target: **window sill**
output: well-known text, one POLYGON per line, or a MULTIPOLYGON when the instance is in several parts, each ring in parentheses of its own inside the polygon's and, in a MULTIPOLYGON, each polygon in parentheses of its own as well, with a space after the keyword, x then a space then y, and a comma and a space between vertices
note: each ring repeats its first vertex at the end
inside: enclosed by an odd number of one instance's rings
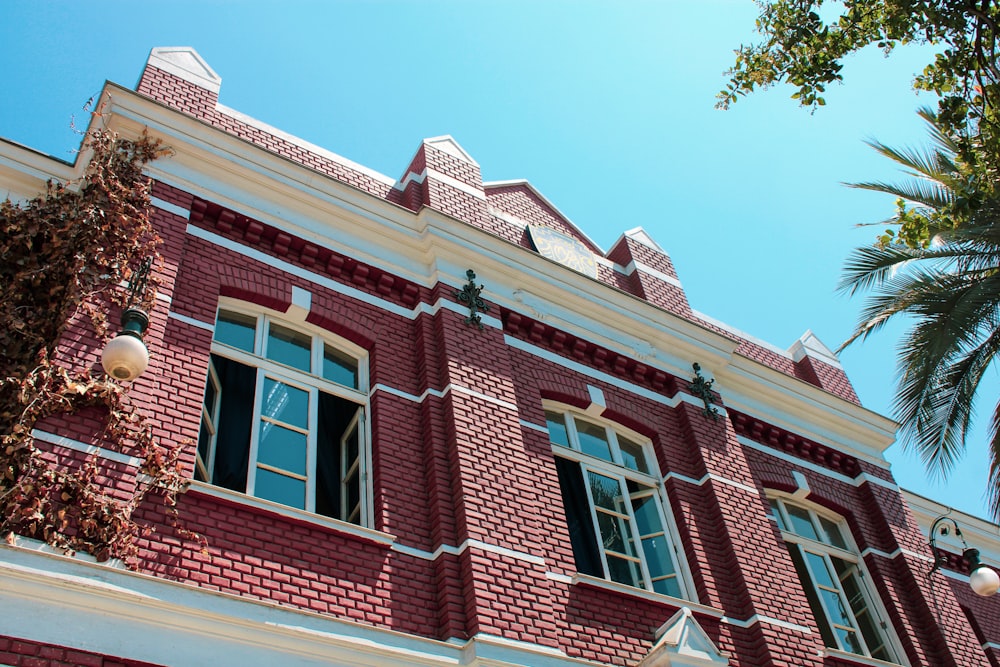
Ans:
POLYGON ((100 561, 90 553, 83 551, 78 551, 52 546, 45 542, 32 538, 12 534, 7 539, 6 544, 12 547, 32 551, 60 556, 115 569, 123 570, 127 569, 123 561, 116 558, 100 561))
POLYGON ((860 665, 867 665, 873 667, 898 667, 905 663, 887 662, 882 660, 864 656, 853 653, 830 648, 825 648, 823 652, 824 656, 833 657, 842 660, 860 665))
POLYGON ((725 614, 720 610, 686 599, 666 595, 631 586, 581 573, 576 573, 571 580, 573 585, 579 585, 613 592, 633 598, 637 597, 654 602, 678 608, 686 607, 693 611, 721 619, 725 614))
POLYGON ((227 503, 265 513, 277 515, 311 527, 316 527, 348 535, 377 545, 389 547, 397 540, 394 535, 305 511, 202 482, 191 480, 186 492, 197 495, 210 497, 227 503))

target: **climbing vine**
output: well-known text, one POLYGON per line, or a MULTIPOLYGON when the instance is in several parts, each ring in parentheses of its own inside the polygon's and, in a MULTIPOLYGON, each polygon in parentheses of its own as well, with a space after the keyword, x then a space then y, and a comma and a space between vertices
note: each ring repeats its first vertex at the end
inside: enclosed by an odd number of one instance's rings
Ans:
MULTIPOLYGON (((100 560, 117 558, 134 567, 138 556, 137 539, 153 529, 135 520, 136 509, 148 498, 161 498, 176 526, 175 500, 185 481, 178 463, 179 445, 166 445, 156 437, 150 421, 129 397, 126 386, 104 375, 97 360, 97 349, 109 338, 108 313, 125 305, 126 294, 122 286, 148 257, 160 266, 159 239, 149 220, 150 182, 141 169, 166 151, 159 142, 144 135, 134 142, 102 128, 86 133, 79 158, 88 164, 80 180, 68 183, 48 182, 45 193, 24 203, 0 202, 0 371, 0 534, 13 543, 15 534, 36 539, 63 549, 88 552, 100 560), (142 461, 133 492, 112 491, 100 483, 101 467, 93 455, 81 463, 59 458, 39 447, 31 433, 40 420, 75 413, 86 408, 101 416, 103 426, 95 441, 142 461), (84 358, 67 339, 92 341, 84 358)), ((156 285, 153 279, 138 305, 148 310, 153 307, 156 285)))

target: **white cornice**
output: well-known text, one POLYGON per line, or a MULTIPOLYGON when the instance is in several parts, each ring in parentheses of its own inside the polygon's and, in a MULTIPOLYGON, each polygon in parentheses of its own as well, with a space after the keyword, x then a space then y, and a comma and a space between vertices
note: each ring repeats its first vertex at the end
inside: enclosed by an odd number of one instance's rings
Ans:
POLYGON ((0 200, 9 198, 13 201, 22 201, 32 198, 45 191, 46 182, 50 179, 65 182, 80 176, 77 166, 33 150, 13 141, 0 138, 0 193, 0 200))
MULTIPOLYGON (((945 515, 954 520, 958 525, 969 547, 980 549, 982 560, 995 567, 1000 567, 1000 526, 988 520, 960 511, 904 489, 902 494, 924 536, 929 539, 929 532, 934 520, 945 515)), ((936 541, 939 546, 956 553, 961 553, 963 546, 960 540, 956 539, 953 530, 946 536, 938 536, 936 541)))

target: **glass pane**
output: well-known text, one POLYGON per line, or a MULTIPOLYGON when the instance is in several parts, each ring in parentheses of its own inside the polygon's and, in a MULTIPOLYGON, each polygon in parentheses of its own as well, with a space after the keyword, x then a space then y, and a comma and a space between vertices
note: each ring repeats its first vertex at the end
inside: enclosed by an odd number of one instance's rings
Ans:
POLYGON ((642 446, 624 437, 619 435, 618 441, 624 465, 629 468, 635 470, 648 474, 648 467, 646 462, 644 450, 642 446))
POLYGON ((346 521, 350 519, 350 514, 358 505, 360 497, 360 469, 347 480, 345 487, 346 503, 348 513, 343 517, 346 521))
POLYGON ((864 652, 855 631, 837 627, 836 632, 841 644, 842 648, 847 651, 864 656, 864 652))
POLYGON ((210 376, 207 381, 204 399, 204 405, 210 417, 214 417, 213 410, 217 393, 215 386, 210 376))
POLYGON ((305 509, 305 481, 282 475, 263 469, 258 468, 256 472, 255 489, 255 496, 300 509, 305 509))
POLYGON ((802 508, 786 504, 785 509, 792 524, 791 529, 795 534, 819 541, 819 539, 811 519, 809 511, 802 508))
POLYGON ((833 546, 846 550, 848 549, 846 542, 837 524, 823 517, 819 517, 820 522, 825 534, 825 542, 833 546))
POLYGON ((780 529, 787 530, 786 526, 781 513, 778 501, 775 499, 769 499, 768 503, 769 502, 772 515, 775 519, 780 529))
POLYGON ((626 541, 631 537, 628 533, 628 525, 626 519, 601 512, 598 512, 598 522, 601 534, 602 543, 605 549, 623 554, 634 555, 626 541))
POLYGON ((821 589, 821 596, 823 599, 830 616, 831 621, 834 625, 845 626, 853 628, 853 622, 847 610, 844 605, 842 596, 838 592, 825 589, 821 589))
POLYGON ((829 622, 817 596, 815 587, 802 558, 802 553, 798 545, 786 543, 789 552, 814 617, 819 627, 825 646, 837 648, 836 640, 831 630, 829 622))
POLYGON ((668 543, 666 537, 661 535, 656 537, 645 539, 642 542, 647 567, 651 577, 655 579, 661 577, 674 574, 674 569, 668 543))
MULTIPOLYGON (((211 434, 208 429, 204 417, 201 422, 198 446, 198 457, 203 465, 207 467, 209 456, 209 447, 211 438, 211 434)), ((210 481, 202 474, 200 466, 195 466, 195 477, 200 481, 210 481)))
POLYGON ((842 584, 844 592, 847 597, 857 625, 872 656, 883 660, 892 660, 892 656, 889 654, 877 622, 864 595, 855 565, 836 558, 831 558, 842 584))
POLYGON ((258 462, 269 465, 301 475, 306 475, 306 464, 307 442, 306 435, 274 424, 263 422, 261 426, 261 435, 258 447, 258 462))
POLYGON ((272 323, 269 328, 269 332, 267 344, 267 358, 307 372, 311 371, 311 336, 272 323))
POLYGON ((813 576, 817 585, 825 587, 839 590, 839 586, 834 582, 825 558, 821 555, 807 551, 806 556, 813 576))
POLYGON ((569 448, 568 434, 563 415, 546 411, 545 415, 549 434, 549 438, 551 443, 564 446, 569 448))
POLYGON ((309 393, 305 391, 270 378, 264 378, 264 398, 261 410, 261 415, 301 428, 308 428, 309 393))
POLYGON ((575 420, 581 451, 586 454, 600 458, 607 461, 612 460, 610 447, 604 427, 578 420, 575 420))
POLYGON ((612 478, 601 475, 592 471, 588 471, 589 480, 593 502, 596 506, 620 512, 624 509, 621 502, 622 498, 620 484, 617 479, 612 478))
POLYGON ((216 323, 214 335, 214 340, 249 352, 254 352, 254 342, 256 323, 255 317, 220 310, 216 323))
POLYGON ((672 577, 653 581, 653 590, 656 592, 674 597, 681 597, 681 593, 678 581, 676 577, 672 577))
POLYGON ((358 389, 358 372, 357 361, 353 358, 328 345, 324 346, 324 355, 322 377, 336 383, 358 389))
POLYGON ((359 457, 359 440, 358 436, 357 425, 355 424, 347 435, 344 440, 344 465, 345 471, 350 468, 359 457))
POLYGON ((641 537, 654 533, 661 533, 664 529, 656 505, 656 501, 652 495, 645 496, 632 498, 633 511, 641 537))
POLYGON ((629 560, 609 555, 607 559, 610 576, 610 580, 632 586, 642 587, 641 572, 637 563, 629 560))

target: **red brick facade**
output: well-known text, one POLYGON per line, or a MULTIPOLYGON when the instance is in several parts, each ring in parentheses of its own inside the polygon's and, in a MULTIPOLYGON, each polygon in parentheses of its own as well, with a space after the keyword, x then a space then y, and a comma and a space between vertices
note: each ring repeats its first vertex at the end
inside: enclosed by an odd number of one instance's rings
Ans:
MULTIPOLYGON (((47 589, 107 578, 126 602, 171 617, 194 604, 217 626, 286 633, 257 650, 263 664, 345 664, 419 664, 837 666, 896 664, 961 667, 1000 664, 1000 612, 996 601, 973 596, 959 573, 928 578, 930 551, 880 453, 891 439, 891 425, 862 409, 841 367, 807 347, 797 359, 693 313, 668 256, 642 233, 625 234, 606 255, 530 187, 520 183, 482 184, 479 167, 448 137, 424 141, 396 184, 338 157, 320 152, 218 107, 218 91, 183 72, 201 61, 191 52, 182 59, 150 60, 134 93, 116 88, 109 124, 152 117, 177 155, 152 165, 155 222, 164 240, 158 302, 146 340, 153 360, 130 390, 167 441, 184 444, 184 468, 194 477, 204 394, 219 300, 227 307, 283 318, 310 299, 296 323, 364 352, 368 469, 362 494, 371 511, 361 528, 195 482, 179 501, 182 524, 207 538, 207 550, 176 532, 156 506, 143 507, 141 518, 156 529, 144 542, 136 575, 14 547, 0 550, 0 560, 47 589), (589 460, 550 442, 546 410, 558 410, 645 443, 683 596, 679 598, 583 574, 575 555, 558 460, 589 460), (768 498, 802 507, 843 526, 892 657, 891 663, 829 647, 768 498), (296 177, 241 187, 205 165, 201 180, 178 166, 204 149, 169 131, 171 122, 194 128, 214 144, 296 177), (525 232, 526 224, 548 226, 595 250, 600 270, 596 281, 536 255, 525 232), (470 309, 459 296, 471 267, 485 299, 482 328, 466 322, 470 309), (710 404, 693 388, 694 362, 714 379, 710 404), (691 619, 683 641, 657 630, 674 618, 691 619), (321 196, 303 185, 306 176, 323 182, 321 196), (315 211, 285 196, 289 187, 315 211)), ((0 662, 13 665, 99 665, 188 664, 209 632, 162 623, 177 654, 134 637, 92 642, 22 623, 0 641, 0 662)), ((96 438, 99 414, 44 423, 40 437, 58 458, 80 459, 80 445, 102 446, 104 471, 115 492, 127 492, 137 469, 96 438)), ((97 342, 74 338, 65 358, 92 365, 97 342)), ((203 661, 231 665, 243 653, 218 650, 203 661)), ((28 584, 11 590, 11 602, 31 607, 28 584)), ((112 635, 122 618, 106 612, 99 621, 112 635)), ((85 611, 44 599, 67 618, 85 611)), ((250 636, 219 634, 249 652, 250 636)))

